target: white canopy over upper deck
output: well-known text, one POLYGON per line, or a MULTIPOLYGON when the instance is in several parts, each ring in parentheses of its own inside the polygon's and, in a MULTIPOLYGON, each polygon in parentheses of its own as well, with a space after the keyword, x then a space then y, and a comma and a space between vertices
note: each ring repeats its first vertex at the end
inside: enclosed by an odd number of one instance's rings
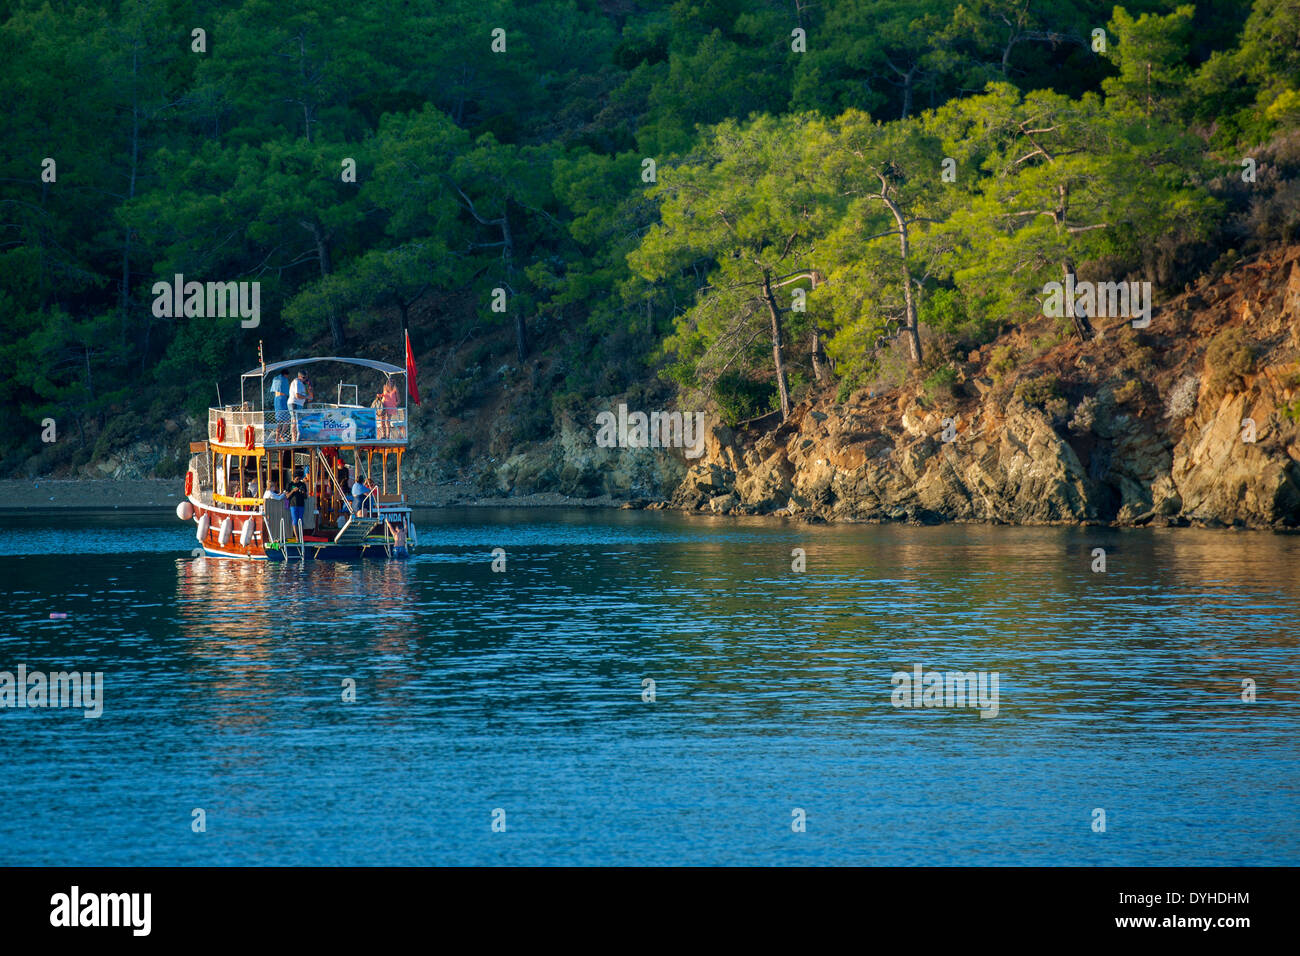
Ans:
POLYGON ((262 376, 269 375, 282 370, 315 363, 330 362, 363 366, 382 372, 386 375, 391 376, 397 374, 405 376, 406 372, 404 368, 375 360, 355 358, 333 357, 310 357, 296 360, 288 360, 253 369, 243 374, 242 378, 262 376))
MULTIPOLYGON (((408 374, 405 368, 370 359, 327 356, 283 361, 252 369, 241 376, 241 401, 239 405, 215 406, 209 410, 208 441, 219 445, 268 448, 298 446, 369 445, 403 446, 407 444, 408 393, 406 387, 401 387, 401 404, 393 408, 377 407, 372 403, 362 404, 364 397, 358 384, 338 381, 335 402, 311 401, 305 407, 278 411, 266 401, 266 378, 279 372, 322 363, 334 363, 363 367, 383 374, 387 380, 408 374), (249 378, 261 379, 260 386, 252 401, 245 390, 249 378)), ((321 383, 321 392, 329 387, 321 383)))

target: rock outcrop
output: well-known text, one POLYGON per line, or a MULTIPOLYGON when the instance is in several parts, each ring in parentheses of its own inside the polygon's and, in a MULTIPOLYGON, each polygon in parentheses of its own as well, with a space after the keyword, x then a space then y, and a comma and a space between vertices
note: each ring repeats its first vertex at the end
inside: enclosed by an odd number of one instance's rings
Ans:
POLYGON ((550 441, 539 443, 512 455, 489 472, 496 494, 524 495, 540 492, 554 492, 574 497, 593 497, 601 495, 658 501, 667 497, 680 481, 686 470, 681 458, 669 450, 653 448, 603 448, 596 445, 594 427, 585 427, 570 420, 561 421, 558 435, 550 441))
POLYGON ((771 431, 714 427, 702 458, 692 463, 672 499, 675 507, 716 513, 802 515, 830 520, 991 521, 1036 524, 1070 522, 1223 524, 1254 527, 1289 527, 1300 520, 1300 245, 1244 263, 1215 281, 1207 279, 1159 309, 1147 329, 1136 330, 1125 320, 1108 320, 1092 342, 1060 341, 1038 350, 1042 329, 1023 328, 957 362, 957 386, 951 394, 927 395, 917 382, 882 394, 862 391, 845 402, 807 401, 771 431), (999 377, 994 355, 1021 354, 1014 376, 999 377))

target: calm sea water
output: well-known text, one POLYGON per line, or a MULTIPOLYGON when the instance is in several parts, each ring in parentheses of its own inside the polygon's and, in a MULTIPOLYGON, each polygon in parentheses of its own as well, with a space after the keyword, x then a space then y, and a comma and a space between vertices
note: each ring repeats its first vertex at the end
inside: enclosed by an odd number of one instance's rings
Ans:
POLYGON ((461 509, 421 515, 419 554, 407 563, 272 565, 193 560, 190 530, 172 517, 0 518, 0 667, 104 672, 103 717, 85 720, 80 710, 0 709, 0 865, 299 864, 973 864, 1206 865, 1300 864, 1300 538, 1255 533, 983 527, 816 526, 646 513, 461 509), (904 709, 891 706, 892 672, 925 669, 999 672, 999 714, 987 720, 971 709, 904 709), (1093 547, 1107 549, 1107 572, 1091 572, 1093 547), (792 548, 806 550, 806 571, 792 572, 792 548), (1241 701, 1244 678, 1256 681, 1256 702, 1241 701), (491 570, 496 547, 506 550, 506 572, 491 570), (1106 832, 1093 832, 1094 809, 1106 811, 1106 832), (207 832, 193 832, 194 809, 205 811, 207 832), (644 678, 654 680, 655 701, 642 701, 644 678), (505 832, 493 832, 493 811, 504 810, 505 832), (346 680, 355 681, 356 702, 342 701, 346 680), (806 832, 793 831, 796 809, 806 814, 806 832))

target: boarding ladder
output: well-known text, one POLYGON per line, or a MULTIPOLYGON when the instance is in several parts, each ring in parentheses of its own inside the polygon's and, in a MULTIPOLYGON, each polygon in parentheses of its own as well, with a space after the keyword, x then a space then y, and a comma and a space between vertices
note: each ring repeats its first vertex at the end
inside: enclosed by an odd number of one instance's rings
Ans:
POLYGON ((334 539, 334 543, 340 545, 359 546, 364 544, 377 520, 374 516, 352 515, 340 530, 334 539))

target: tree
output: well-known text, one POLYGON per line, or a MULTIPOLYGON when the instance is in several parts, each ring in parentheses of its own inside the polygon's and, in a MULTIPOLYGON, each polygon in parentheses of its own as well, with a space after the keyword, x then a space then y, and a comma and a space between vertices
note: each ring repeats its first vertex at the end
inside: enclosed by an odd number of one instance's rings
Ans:
POLYGON ((1109 26, 1115 37, 1105 54, 1118 69, 1118 75, 1104 80, 1102 86, 1108 106, 1123 109, 1150 120, 1172 121, 1182 113, 1191 69, 1186 62, 1190 51, 1190 34, 1195 11, 1193 6, 1185 4, 1167 16, 1144 14, 1135 18, 1122 7, 1116 7, 1109 26))
MULTIPOLYGON (((951 104, 936 114, 932 124, 960 166, 978 168, 977 192, 957 207, 942 229, 955 248, 951 276, 983 313, 1008 318, 1024 314, 1048 279, 1073 279, 1080 261, 1108 256, 1156 271, 1151 258, 1161 237, 1203 235, 1217 208, 1195 180, 1200 162, 1195 143, 1178 131, 1106 108, 1099 97, 1090 94, 1077 101, 1044 91, 1021 96, 1007 84, 992 84, 983 96, 951 104)), ((1075 315, 1075 330, 1085 341, 1094 333, 1088 316, 1075 315)))
POLYGON ((961 69, 942 29, 951 17, 951 5, 941 0, 885 0, 868 5, 852 2, 828 2, 820 24, 814 27, 809 51, 796 62, 792 103, 799 109, 815 108, 831 115, 852 107, 892 118, 907 118, 914 113, 918 94, 938 91, 946 73, 961 69))
POLYGON ((1041 66, 1033 64, 1037 69, 1024 69, 1030 64, 1016 64, 1016 54, 1032 47, 1051 53, 1063 50, 1088 52, 1089 48, 1089 29, 1108 5, 1084 0, 1057 0, 1049 5, 1032 0, 975 0, 974 4, 961 4, 954 13, 952 29, 971 37, 997 75, 988 77, 989 82, 998 79, 1014 81, 1017 73, 1037 73, 1041 66))
POLYGON ((517 359, 523 363, 529 352, 526 314, 533 301, 520 277, 531 258, 531 248, 543 230, 559 233, 563 229, 545 207, 551 202, 549 174, 550 151, 539 147, 518 147, 500 144, 489 134, 484 134, 469 152, 457 158, 450 171, 450 180, 463 208, 475 222, 487 230, 486 241, 474 241, 471 250, 501 249, 494 277, 507 292, 507 311, 514 327, 517 359), (534 234, 530 235, 525 227, 532 227, 534 234))
POLYGON ((552 187, 558 203, 565 212, 566 227, 576 249, 558 265, 539 263, 537 284, 548 289, 550 308, 582 310, 591 333, 605 335, 638 329, 647 338, 663 331, 658 317, 668 314, 677 296, 691 295, 696 284, 677 276, 651 283, 628 269, 627 258, 657 218, 657 206, 641 185, 641 156, 631 151, 608 157, 587 151, 574 151, 554 163, 552 187))
POLYGON ((398 71, 387 54, 392 28, 383 3, 353 4, 338 0, 321 0, 305 7, 283 5, 270 0, 246 0, 215 18, 208 33, 212 53, 201 60, 197 76, 197 101, 202 104, 213 132, 223 133, 232 143, 262 143, 272 130, 277 138, 286 135, 312 143, 324 140, 340 141, 363 132, 367 120, 358 106, 370 93, 394 87, 398 71))
POLYGON ((832 340, 833 350, 842 355, 857 354, 860 361, 880 344, 900 334, 905 336, 914 366, 923 361, 918 299, 935 266, 928 244, 917 250, 914 240, 918 229, 924 234, 943 215, 947 193, 942 182, 940 142, 915 121, 876 124, 864 113, 850 111, 825 125, 821 136, 809 136, 806 159, 811 175, 820 175, 834 200, 824 207, 826 238, 818 250, 828 276, 824 294, 832 301, 837 333, 832 340))
POLYGON ((1280 101, 1285 104, 1300 88, 1300 5, 1293 0, 1255 0, 1242 30, 1240 41, 1235 48, 1214 52, 1193 76, 1189 85, 1191 111, 1200 119, 1214 122, 1215 132, 1212 142, 1223 147, 1261 143, 1285 122, 1288 114, 1285 108, 1269 109, 1280 101))
POLYGON ((686 362, 683 379, 710 386, 732 366, 745 370, 754 364, 753 342, 765 334, 771 347, 771 370, 783 419, 790 414, 791 402, 786 366, 786 307, 778 298, 778 290, 795 282, 811 280, 813 184, 799 162, 798 137, 811 118, 800 116, 777 119, 761 116, 744 125, 729 121, 716 126, 700 149, 686 162, 659 171, 659 184, 650 191, 660 202, 661 222, 650 229, 628 263, 651 282, 689 270, 702 276, 695 303, 684 311, 666 348, 686 362))
MULTIPOLYGON (((233 280, 242 276, 275 284, 287 299, 314 276, 326 281, 335 270, 335 250, 353 240, 353 232, 360 227, 365 213, 355 185, 341 181, 341 159, 349 155, 364 164, 366 157, 355 144, 273 140, 259 147, 212 149, 190 158, 163 154, 157 160, 166 190, 157 190, 129 205, 124 214, 144 239, 156 245, 164 277, 176 272, 233 280)), ((333 348, 342 349, 347 339, 345 314, 339 302, 328 296, 322 301, 333 348)))

